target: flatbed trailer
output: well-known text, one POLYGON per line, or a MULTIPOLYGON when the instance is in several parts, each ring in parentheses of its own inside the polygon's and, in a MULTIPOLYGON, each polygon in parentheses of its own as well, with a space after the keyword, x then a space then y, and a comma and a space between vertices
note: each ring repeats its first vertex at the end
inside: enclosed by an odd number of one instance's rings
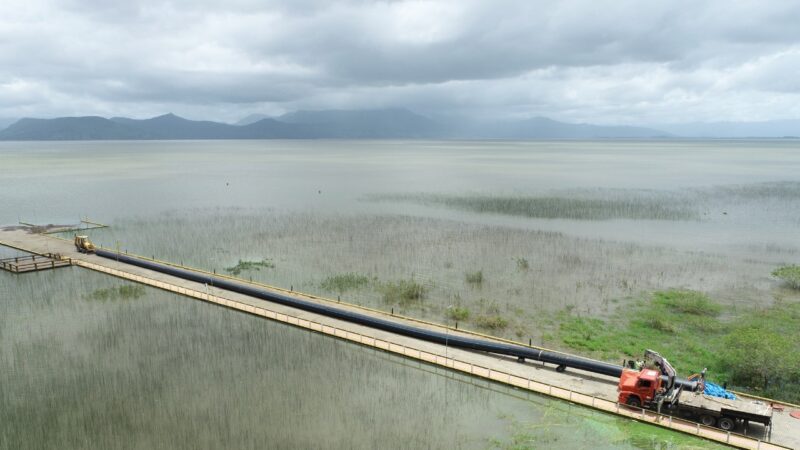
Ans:
POLYGON ((716 427, 730 432, 738 427, 746 427, 751 422, 762 423, 766 428, 772 424, 772 406, 757 400, 727 399, 708 395, 701 392, 692 392, 688 391, 678 392, 672 401, 667 400, 659 402, 657 392, 663 391, 662 378, 658 371, 650 369, 644 369, 640 371, 625 369, 622 374, 618 388, 620 403, 636 407, 643 407, 663 413, 696 421, 704 425, 716 427))
POLYGON ((676 410, 678 416, 695 420, 705 425, 718 427, 726 430, 735 429, 737 424, 745 426, 750 422, 754 422, 769 426, 772 419, 772 407, 759 401, 747 400, 734 400, 715 397, 699 393, 685 393, 671 409, 676 410), (733 420, 733 424, 728 423, 733 420))

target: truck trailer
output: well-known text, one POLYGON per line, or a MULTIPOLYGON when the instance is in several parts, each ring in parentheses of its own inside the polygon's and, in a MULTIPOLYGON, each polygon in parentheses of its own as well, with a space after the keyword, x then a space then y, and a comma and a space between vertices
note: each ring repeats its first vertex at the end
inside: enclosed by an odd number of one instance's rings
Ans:
POLYGON ((619 395, 618 402, 632 407, 652 409, 661 413, 692 420, 707 426, 717 427, 726 431, 732 431, 738 427, 746 427, 751 422, 761 423, 765 426, 770 426, 772 418, 772 406, 760 401, 722 398, 705 394, 702 389, 695 391, 684 391, 681 386, 677 386, 673 383, 675 372, 666 360, 655 352, 648 350, 645 356, 654 361, 653 367, 625 367, 620 377, 618 388, 619 395))

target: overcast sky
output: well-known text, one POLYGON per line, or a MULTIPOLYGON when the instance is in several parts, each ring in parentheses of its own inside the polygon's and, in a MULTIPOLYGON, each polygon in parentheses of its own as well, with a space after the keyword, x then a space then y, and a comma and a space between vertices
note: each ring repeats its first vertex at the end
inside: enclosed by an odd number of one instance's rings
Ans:
POLYGON ((648 124, 692 121, 800 119, 800 1, 531 1, 465 0, 417 2, 217 0, 170 1, 150 0, 0 0, 0 118, 84 115, 147 117, 170 111, 186 117, 233 121, 251 113, 278 114, 296 109, 371 108, 401 106, 429 116, 458 115, 505 118, 543 116, 574 122, 648 124))

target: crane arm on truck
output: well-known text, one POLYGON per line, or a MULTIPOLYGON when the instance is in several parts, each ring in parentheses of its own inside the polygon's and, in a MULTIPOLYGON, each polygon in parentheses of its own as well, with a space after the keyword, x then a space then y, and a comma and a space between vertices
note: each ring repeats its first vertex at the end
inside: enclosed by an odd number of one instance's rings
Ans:
MULTIPOLYGON (((772 408, 760 402, 719 398, 706 395, 701 391, 688 393, 681 398, 684 384, 676 383, 676 371, 668 361, 655 351, 647 350, 644 355, 650 366, 640 369, 626 367, 621 374, 618 389, 619 394, 618 402, 634 407, 642 407, 657 410, 660 414, 663 408, 670 414, 695 420, 707 426, 716 426, 724 430, 729 431, 740 425, 746 427, 748 422, 757 422, 771 427, 772 417, 772 408), (659 370, 654 370, 651 366, 656 366, 659 370)), ((705 384, 705 369, 699 376, 701 385, 705 384)))

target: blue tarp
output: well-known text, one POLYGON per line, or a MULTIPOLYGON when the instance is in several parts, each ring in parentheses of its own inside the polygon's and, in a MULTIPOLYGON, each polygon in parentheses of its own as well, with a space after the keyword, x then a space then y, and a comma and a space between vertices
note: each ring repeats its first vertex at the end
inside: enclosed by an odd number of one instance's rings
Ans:
POLYGON ((711 382, 705 380, 705 387, 704 394, 716 397, 724 398, 734 400, 736 399, 736 395, 726 390, 721 386, 711 382))

